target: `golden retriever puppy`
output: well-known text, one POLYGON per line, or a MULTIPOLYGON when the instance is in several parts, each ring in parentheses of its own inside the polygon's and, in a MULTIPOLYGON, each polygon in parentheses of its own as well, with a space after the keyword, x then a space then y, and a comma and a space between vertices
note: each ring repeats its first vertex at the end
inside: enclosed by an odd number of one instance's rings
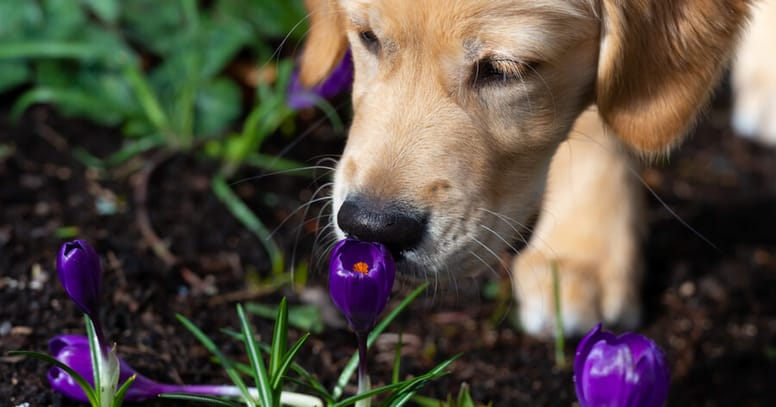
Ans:
POLYGON ((563 322, 567 333, 581 333, 600 320, 632 326, 639 321, 640 245, 639 195, 628 150, 646 155, 666 153, 681 140, 710 94, 746 21, 749 3, 744 0, 420 0, 307 0, 311 26, 302 60, 301 79, 309 85, 324 79, 350 46, 356 71, 352 95, 354 115, 346 147, 334 175, 333 221, 337 235, 383 242, 395 253, 401 274, 418 278, 448 278, 496 265, 500 254, 528 232, 526 223, 541 214, 529 244, 515 259, 513 269, 521 322, 530 334, 550 334, 555 314, 552 295, 553 267, 558 271, 563 322))

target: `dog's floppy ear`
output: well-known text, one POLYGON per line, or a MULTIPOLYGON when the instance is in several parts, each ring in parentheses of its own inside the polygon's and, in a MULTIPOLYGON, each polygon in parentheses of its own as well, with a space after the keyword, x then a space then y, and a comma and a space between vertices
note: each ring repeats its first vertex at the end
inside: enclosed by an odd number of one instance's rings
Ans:
POLYGON ((668 150, 688 131, 701 107, 705 104, 716 81, 725 67, 728 58, 747 19, 749 0, 601 0, 602 37, 597 78, 595 100, 602 118, 628 144, 643 152, 663 152, 668 150))
POLYGON ((314 86, 327 77, 343 57, 347 49, 347 41, 342 14, 336 0, 305 0, 309 18, 309 29, 301 59, 300 76, 301 83, 308 87, 314 86))

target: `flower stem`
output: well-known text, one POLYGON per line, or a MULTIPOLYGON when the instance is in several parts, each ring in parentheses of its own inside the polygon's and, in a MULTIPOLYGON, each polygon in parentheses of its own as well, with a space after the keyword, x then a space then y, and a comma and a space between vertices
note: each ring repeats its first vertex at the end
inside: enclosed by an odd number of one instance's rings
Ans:
MULTIPOLYGON (((366 333, 356 333, 356 336, 358 344, 359 362, 358 373, 358 393, 361 394, 370 390, 370 381, 367 368, 367 342, 368 332, 366 333)), ((356 407, 371 407, 371 398, 365 398, 367 399, 362 399, 356 402, 356 407)))

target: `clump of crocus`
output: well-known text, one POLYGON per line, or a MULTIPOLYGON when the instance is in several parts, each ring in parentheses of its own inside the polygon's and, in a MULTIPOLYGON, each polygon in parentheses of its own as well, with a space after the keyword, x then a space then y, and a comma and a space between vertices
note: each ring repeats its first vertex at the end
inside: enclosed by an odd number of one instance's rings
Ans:
MULTIPOLYGON (((356 334, 359 351, 359 393, 368 391, 369 385, 366 363, 367 338, 379 315, 385 307, 391 292, 395 276, 395 263, 388 249, 380 243, 363 242, 353 239, 345 239, 336 244, 330 256, 329 277, 329 288, 331 297, 335 305, 345 316, 351 328, 356 334)), ((370 405, 367 398, 362 405, 370 405)))
POLYGON ((617 336, 610 332, 602 331, 600 322, 582 340, 577 347, 574 364, 574 379, 577 396, 582 407, 602 406, 623 407, 658 407, 663 405, 667 398, 670 381, 670 372, 664 354, 653 341, 639 334, 627 333, 617 336))
MULTIPOLYGON (((123 383, 133 377, 134 381, 123 396, 123 400, 137 402, 156 397, 160 394, 169 393, 183 393, 216 396, 241 396, 240 389, 234 386, 222 385, 183 385, 159 383, 138 373, 122 359, 118 358, 119 371, 118 382, 123 383)), ((82 335, 61 335, 50 339, 49 344, 50 354, 57 360, 68 366, 86 380, 89 384, 93 385, 93 369, 90 359, 90 350, 88 338, 82 335)), ((57 391, 72 399, 83 402, 89 402, 84 390, 73 377, 59 368, 55 367, 49 370, 48 377, 50 385, 57 391)), ((253 395, 257 393, 256 389, 249 389, 253 395)), ((290 394, 298 396, 302 395, 290 394)))
MULTIPOLYGON (((88 337, 86 339, 86 348, 93 352, 80 355, 84 361, 89 361, 91 384, 96 392, 88 396, 99 398, 99 405, 108 405, 117 399, 121 399, 121 390, 118 385, 120 373, 119 361, 114 348, 110 348, 105 339, 99 316, 99 298, 102 273, 99 257, 96 252, 85 240, 75 240, 62 245, 57 257, 57 270, 60 281, 67 293, 86 315, 88 337)), ((49 378, 68 374, 58 367, 53 367, 49 373, 49 378)), ((130 385, 134 379, 131 375, 123 381, 130 385)), ((83 398, 88 398, 86 393, 82 391, 83 398)), ((89 402, 97 403, 96 399, 89 402)))
POLYGON ((300 83, 298 70, 292 74, 287 96, 287 105, 291 108, 297 110, 309 107, 316 105, 319 100, 332 98, 350 87, 353 79, 353 65, 350 51, 347 51, 341 61, 332 71, 329 77, 319 84, 311 88, 307 88, 300 83))

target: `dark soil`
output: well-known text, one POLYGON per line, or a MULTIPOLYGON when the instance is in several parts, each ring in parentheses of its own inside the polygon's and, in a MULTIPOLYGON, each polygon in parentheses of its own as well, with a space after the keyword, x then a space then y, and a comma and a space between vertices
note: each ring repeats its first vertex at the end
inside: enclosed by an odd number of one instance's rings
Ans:
MULTIPOLYGON (((226 377, 201 345, 175 320, 176 312, 185 315, 213 336, 225 352, 238 358, 242 347, 218 331, 222 328, 237 329, 235 302, 275 305, 284 294, 293 305, 311 301, 330 315, 323 275, 315 266, 326 262, 313 248, 319 204, 309 212, 297 211, 328 178, 323 171, 321 181, 278 174, 237 183, 235 190, 272 229, 282 224, 274 237, 296 266, 308 261, 314 271, 305 287, 272 289, 267 282, 269 264, 260 242, 236 221, 210 191, 209 183, 216 166, 201 158, 179 155, 160 161, 149 179, 147 208, 155 231, 176 258, 167 263, 154 254, 148 239, 139 230, 132 172, 149 163, 146 156, 105 173, 87 168, 72 153, 78 145, 101 157, 118 148, 118 132, 63 118, 40 106, 16 123, 0 118, 0 146, 13 146, 15 154, 0 157, 0 405, 63 406, 75 405, 49 389, 45 376, 48 366, 38 361, 7 355, 6 351, 19 349, 45 351, 48 338, 61 333, 83 333, 83 320, 58 283, 53 262, 65 227, 77 227, 77 236, 89 240, 104 257, 103 314, 108 336, 119 344, 119 353, 140 372, 162 382, 227 383, 226 377)), ((644 291, 647 315, 642 331, 665 349, 674 374, 669 406, 770 406, 776 401, 776 152, 734 136, 727 125, 725 103, 718 103, 685 146, 666 162, 643 171, 644 180, 656 193, 649 196, 648 272, 644 291)), ((555 368, 553 344, 526 337, 512 324, 512 303, 502 295, 485 294, 488 287, 508 287, 506 277, 490 276, 430 291, 391 327, 370 356, 374 383, 389 381, 396 333, 403 332, 403 375, 417 375, 456 353, 463 352, 448 376, 429 384, 421 394, 442 398, 469 382, 475 399, 499 406, 569 406, 575 399, 570 368, 555 368)), ((355 348, 354 338, 337 319, 326 316, 326 330, 313 336, 298 361, 329 386, 355 348)), ((325 126, 314 127, 312 120, 300 120, 298 127, 311 132, 287 155, 311 164, 341 151, 343 139, 325 126)), ((270 340, 272 322, 258 317, 253 320, 262 339, 270 340)), ((269 143, 268 152, 277 152, 292 140, 278 136, 269 143)), ((258 170, 246 170, 234 179, 263 174, 258 170)), ((565 352, 570 362, 576 341, 570 341, 565 352)), ((303 332, 293 329, 291 340, 303 332)))

